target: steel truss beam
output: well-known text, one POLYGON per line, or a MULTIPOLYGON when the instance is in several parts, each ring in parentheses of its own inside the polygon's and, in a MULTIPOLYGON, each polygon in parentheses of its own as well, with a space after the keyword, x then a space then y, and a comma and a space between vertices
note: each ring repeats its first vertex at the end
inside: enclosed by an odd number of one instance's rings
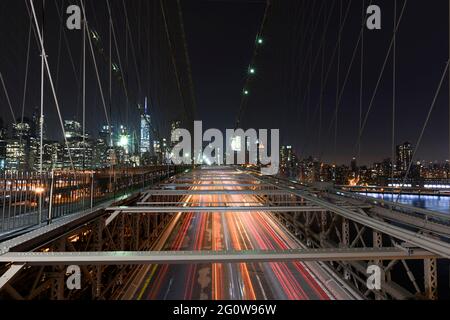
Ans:
POLYGON ((310 261, 359 261, 403 259, 403 260, 434 259, 435 254, 419 249, 408 252, 395 248, 365 248, 363 249, 304 249, 269 251, 223 251, 219 252, 207 251, 177 251, 173 252, 159 251, 133 252, 129 251, 103 252, 45 252, 35 253, 25 252, 19 253, 13 252, 0 256, 0 263, 17 263, 33 265, 69 265, 73 264, 80 265, 129 265, 152 264, 189 264, 212 263, 238 263, 271 262, 310 261))
POLYGON ((113 207, 105 209, 108 211, 127 213, 186 213, 209 212, 304 212, 302 213, 322 212, 323 208, 316 206, 270 206, 272 207, 264 206, 210 206, 186 207, 172 206, 163 207, 147 206, 140 207, 113 207))
POLYGON ((146 197, 153 196, 178 196, 201 195, 225 195, 223 194, 232 195, 283 195, 290 194, 285 190, 264 190, 260 189, 254 190, 245 189, 241 190, 216 189, 215 189, 210 190, 155 190, 149 191, 146 195, 146 197))
POLYGON ((238 183, 234 184, 224 183, 221 180, 221 183, 213 184, 205 184, 193 183, 167 184, 163 184, 159 185, 159 187, 164 188, 190 188, 194 187, 199 188, 228 188, 226 187, 235 188, 249 188, 265 186, 264 184, 258 183, 253 184, 249 183, 244 184, 242 183, 238 183))
POLYGON ((285 190, 304 199, 311 204, 321 207, 323 211, 328 211, 355 222, 361 225, 403 241, 411 244, 415 246, 434 253, 440 257, 450 259, 450 244, 448 243, 420 233, 408 230, 405 228, 393 225, 387 222, 381 221, 369 216, 358 213, 319 198, 310 192, 302 190, 285 190))
POLYGON ((0 290, 13 278, 17 275, 16 274, 20 272, 25 265, 25 263, 20 263, 22 264, 13 264, 0 278, 0 290))

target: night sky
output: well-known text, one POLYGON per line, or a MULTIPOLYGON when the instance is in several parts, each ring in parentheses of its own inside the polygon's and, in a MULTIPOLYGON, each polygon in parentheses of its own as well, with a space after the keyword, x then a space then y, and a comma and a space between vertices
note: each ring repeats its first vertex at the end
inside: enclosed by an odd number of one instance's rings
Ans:
MULTIPOLYGON (((336 103, 337 59, 330 60, 337 38, 341 0, 336 0, 325 42, 325 67, 331 64, 329 79, 323 93, 322 132, 319 145, 319 106, 322 52, 318 49, 324 23, 324 12, 319 9, 323 3, 328 14, 334 0, 275 1, 264 32, 264 46, 259 49, 255 67, 257 72, 250 85, 250 95, 240 124, 246 128, 280 128, 283 144, 292 144, 301 157, 316 156, 327 162, 348 163, 357 152, 356 146, 359 121, 360 54, 358 50, 339 108, 337 146, 335 152, 333 117, 336 103), (313 34, 302 26, 318 22, 317 32, 313 34), (316 56, 320 56, 316 69, 310 68, 316 56), (304 61, 309 45, 312 53, 304 61), (306 36, 303 46, 299 45, 302 36, 306 36)), ((181 0, 185 30, 197 103, 197 120, 203 120, 205 128, 234 128, 241 101, 243 89, 265 7, 265 1, 249 1, 181 0)), ((415 145, 448 58, 448 0, 409 0, 398 34, 397 47, 397 104, 396 143, 410 142, 415 145)), ((139 112, 135 106, 149 96, 152 114, 162 134, 167 134, 169 122, 179 117, 181 108, 157 10, 159 1, 125 0, 134 40, 141 85, 139 89, 130 43, 126 47, 125 26, 121 1, 111 0, 120 44, 120 53, 132 101, 128 107, 120 82, 114 82, 111 108, 114 123, 124 123, 134 130, 138 127, 139 112)), ((4 76, 16 117, 21 115, 29 23, 24 1, 6 0, 0 2, 1 26, 0 69, 4 76)), ((380 161, 390 156, 391 142, 392 82, 392 57, 390 57, 363 134, 361 163, 380 161)), ((50 65, 55 79, 58 74, 58 93, 64 118, 81 119, 80 97, 71 63, 63 41, 59 73, 57 68, 60 25, 53 1, 47 0, 46 20, 46 35, 50 65)), ((367 110, 389 43, 393 27, 393 0, 376 0, 382 11, 382 31, 365 31, 364 97, 363 114, 367 110)), ((448 83, 446 79, 418 153, 418 160, 443 161, 448 158, 448 83)), ((353 0, 342 36, 340 82, 342 87, 360 29, 362 0, 353 0)), ((88 129, 95 135, 105 118, 93 66, 88 62, 88 129)), ((30 118, 34 107, 39 106, 40 62, 37 45, 32 37, 28 86, 24 114, 30 118)), ((108 41, 108 24, 106 6, 102 0, 89 2, 87 15, 91 25, 97 30, 107 51, 108 41)), ((46 93, 47 132, 50 138, 61 140, 61 133, 48 87, 46 93)), ((78 78, 80 77, 81 33, 66 31, 78 78)), ((96 52, 105 94, 108 90, 108 69, 105 60, 96 52)), ((13 121, 2 89, 0 95, 1 116, 7 124, 13 121)), ((342 4, 344 12, 349 0, 344 0, 342 4)), ((405 1, 398 0, 398 12, 405 1)))

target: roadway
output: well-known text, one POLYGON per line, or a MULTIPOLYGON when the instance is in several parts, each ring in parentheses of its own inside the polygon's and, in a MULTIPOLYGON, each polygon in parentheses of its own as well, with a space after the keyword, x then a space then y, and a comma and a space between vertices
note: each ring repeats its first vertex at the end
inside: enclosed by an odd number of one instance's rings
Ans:
MULTIPOLYGON (((337 280, 323 264, 316 262, 289 262, 285 263, 198 264, 184 265, 153 265, 142 267, 131 280, 122 298, 142 300, 152 299, 173 300, 199 300, 203 299, 222 300, 254 300, 269 299, 292 300, 322 300, 355 298, 344 285, 337 280)), ((153 248, 154 250, 165 251, 210 250, 214 251, 231 250, 275 250, 298 249, 303 247, 284 227, 280 225, 270 213, 256 211, 248 212, 215 212, 213 208, 209 213, 178 213, 153 248)), ((238 194, 196 194, 185 197, 184 206, 203 206, 215 203, 243 203, 247 206, 262 205, 256 195, 238 194)), ((230 179, 240 173, 233 171, 218 171, 213 179, 198 179, 198 186, 192 189, 220 189, 235 190, 240 189, 239 181, 230 179)))

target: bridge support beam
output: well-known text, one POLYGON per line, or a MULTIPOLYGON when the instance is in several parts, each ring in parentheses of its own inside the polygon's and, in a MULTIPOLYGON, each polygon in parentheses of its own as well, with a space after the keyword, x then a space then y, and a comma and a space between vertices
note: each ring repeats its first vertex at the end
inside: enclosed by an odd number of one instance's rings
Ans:
MULTIPOLYGON (((53 271, 51 274, 52 280, 51 295, 51 299, 60 301, 65 299, 64 293, 65 289, 65 285, 64 281, 65 271, 64 266, 58 265, 53 267, 53 271)), ((55 245, 58 251, 64 252, 66 245, 66 240, 61 238, 55 245)))
POLYGON ((424 262, 424 277, 425 291, 425 295, 426 299, 433 300, 437 300, 438 296, 437 287, 438 283, 437 282, 437 260, 435 259, 425 259, 424 262))
MULTIPOLYGON (((373 243, 373 247, 376 248, 382 248, 383 246, 383 237, 382 233, 375 231, 373 231, 372 235, 373 243)), ((378 266, 383 269, 383 275, 384 273, 384 269, 383 262, 380 260, 375 260, 374 259, 373 264, 378 266)), ((380 292, 376 291, 374 291, 376 301, 377 300, 381 300, 384 298, 382 294, 380 292)), ((384 280, 383 283, 385 283, 385 279, 382 280, 384 280)))
MULTIPOLYGON (((348 248, 350 243, 350 224, 348 219, 343 218, 342 221, 342 233, 341 238, 342 236, 341 243, 341 247, 344 248, 348 248)), ((349 281, 351 277, 348 263, 344 263, 344 279, 349 281)))
POLYGON ((322 247, 324 247, 324 243, 327 239, 327 217, 327 213, 326 211, 322 211, 320 217, 320 229, 321 227, 320 236, 320 242, 322 247))

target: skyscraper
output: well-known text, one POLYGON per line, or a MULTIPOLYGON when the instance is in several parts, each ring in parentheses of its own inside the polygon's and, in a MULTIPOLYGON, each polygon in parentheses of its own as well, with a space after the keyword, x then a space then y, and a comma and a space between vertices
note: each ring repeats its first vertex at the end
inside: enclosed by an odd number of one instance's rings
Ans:
POLYGON ((397 170, 405 172, 406 171, 407 171, 412 161, 413 152, 413 148, 409 142, 405 142, 404 144, 400 145, 397 146, 397 170))
POLYGON ((116 145, 125 149, 127 154, 129 152, 130 142, 130 135, 129 135, 127 127, 123 125, 122 124, 119 128, 118 136, 116 145))
POLYGON ((151 155, 152 150, 151 131, 151 118, 148 112, 147 98, 145 98, 145 105, 144 114, 141 115, 140 146, 140 152, 141 156, 146 155, 151 155))
POLYGON ((0 171, 5 169, 6 163, 6 128, 5 130, 3 123, 3 121, 0 117, 0 171))
POLYGON ((82 127, 80 123, 76 121, 72 120, 65 120, 64 123, 65 135, 67 139, 72 139, 81 138, 83 134, 82 129, 82 127))
POLYGON ((179 134, 174 134, 177 132, 175 132, 176 130, 181 128, 181 121, 176 120, 178 121, 173 121, 171 124, 171 136, 170 140, 172 141, 172 137, 175 142, 171 142, 171 144, 170 144, 172 147, 177 144, 181 137, 179 134))
POLYGON ((13 125, 12 138, 7 140, 6 147, 6 169, 15 171, 20 170, 26 171, 33 167, 33 159, 35 155, 35 152, 31 152, 31 142, 32 138, 31 127, 31 122, 28 118, 24 117, 23 119, 18 119, 18 121, 13 125))
POLYGON ((292 146, 281 146, 280 151, 280 169, 281 173, 287 177, 292 178, 297 178, 298 174, 299 165, 298 158, 294 151, 292 146))
POLYGON ((31 133, 31 122, 28 118, 24 117, 22 122, 22 120, 21 119, 16 122, 18 123, 13 124, 13 138, 20 139, 27 139, 30 137, 31 133))

